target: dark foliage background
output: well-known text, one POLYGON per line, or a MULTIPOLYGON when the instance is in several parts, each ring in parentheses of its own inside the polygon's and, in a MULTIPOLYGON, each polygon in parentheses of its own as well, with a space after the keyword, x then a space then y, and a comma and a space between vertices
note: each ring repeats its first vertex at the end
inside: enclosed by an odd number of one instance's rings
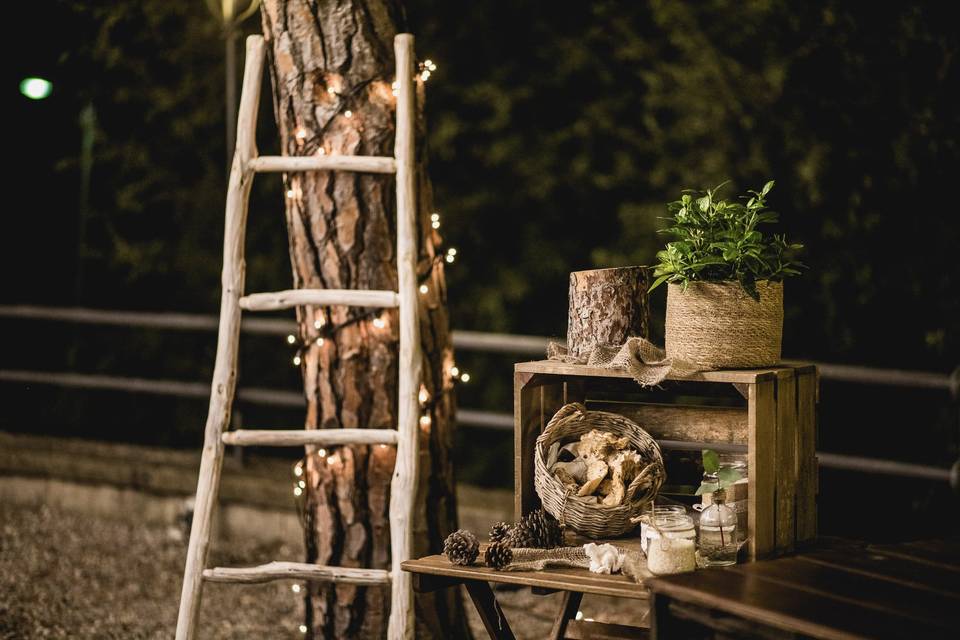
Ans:
MULTIPOLYGON (((819 360, 949 372, 960 363, 959 225, 956 214, 960 129, 957 16, 952 2, 875 3, 754 1, 561 3, 536 1, 452 3, 426 0, 407 3, 410 28, 418 36, 418 53, 440 65, 428 86, 431 168, 445 238, 460 251, 448 272, 454 328, 561 336, 565 333, 566 281, 570 270, 650 262, 663 240, 655 232, 664 204, 683 188, 711 186, 729 178, 736 193, 778 179, 770 201, 782 214, 781 230, 805 244, 809 273, 788 283, 785 355, 819 360)), ((4 230, 0 237, 2 302, 215 313, 218 306, 224 183, 222 40, 202 1, 16 2, 12 24, 29 25, 6 73, 10 169, 4 230), (90 104, 97 116, 89 206, 80 206, 79 113, 90 104), (22 99, 15 86, 26 74, 52 78, 55 93, 42 103, 22 99)), ((214 335, 2 321, 2 368, 65 370, 193 380, 207 380, 213 363, 214 335)), ((957 457, 957 408, 944 393, 834 384, 823 388, 821 449, 948 466, 957 457)), ((206 402, 2 384, 6 404, 0 428, 184 446, 199 443, 206 402)), ((256 181, 248 235, 248 290, 282 288, 290 281, 279 179, 256 181)), ((847 503, 883 491, 899 506, 929 515, 949 503, 955 528, 956 501, 943 488, 824 472, 822 516, 849 512, 847 503)), ((510 410, 510 358, 464 354, 460 361, 474 378, 461 392, 461 406, 510 410)), ((283 340, 252 338, 244 342, 243 379, 249 385, 296 388, 300 382, 283 340)), ((510 446, 507 435, 464 429, 458 451, 463 475, 474 482, 509 484, 496 462, 510 446)), ((247 420, 297 426, 298 414, 244 407, 247 420)), ((272 149, 272 108, 266 99, 261 109, 261 152, 272 149)))

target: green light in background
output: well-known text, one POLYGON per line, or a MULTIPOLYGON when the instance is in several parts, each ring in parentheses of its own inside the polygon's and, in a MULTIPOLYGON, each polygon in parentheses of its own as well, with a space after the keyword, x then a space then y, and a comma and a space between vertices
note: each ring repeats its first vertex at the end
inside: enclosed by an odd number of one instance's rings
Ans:
POLYGON ((52 90, 52 83, 45 79, 36 77, 29 77, 22 80, 20 84, 20 92, 26 97, 35 100, 39 100, 47 98, 50 94, 52 90))

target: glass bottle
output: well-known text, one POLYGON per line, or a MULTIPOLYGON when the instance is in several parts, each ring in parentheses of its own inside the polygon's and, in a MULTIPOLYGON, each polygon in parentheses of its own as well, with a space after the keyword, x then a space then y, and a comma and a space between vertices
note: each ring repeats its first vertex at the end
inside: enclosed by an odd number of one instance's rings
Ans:
POLYGON ((737 514, 726 503, 725 491, 721 489, 713 492, 711 504, 703 509, 700 515, 699 528, 699 551, 701 559, 706 566, 725 566, 735 564, 739 545, 737 530, 737 514))
POLYGON ((655 575, 666 575, 693 571, 696 567, 696 532, 693 521, 689 516, 672 513, 653 516, 646 531, 647 545, 647 568, 655 575))

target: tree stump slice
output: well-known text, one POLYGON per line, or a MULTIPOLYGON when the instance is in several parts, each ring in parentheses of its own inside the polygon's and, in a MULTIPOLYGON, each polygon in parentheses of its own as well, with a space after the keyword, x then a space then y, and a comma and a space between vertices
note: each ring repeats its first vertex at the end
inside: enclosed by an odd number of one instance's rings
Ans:
POLYGON ((567 343, 569 355, 578 358, 587 358, 597 345, 622 345, 629 336, 648 338, 650 323, 648 300, 649 278, 649 268, 641 266, 633 266, 572 272, 570 276, 567 343))

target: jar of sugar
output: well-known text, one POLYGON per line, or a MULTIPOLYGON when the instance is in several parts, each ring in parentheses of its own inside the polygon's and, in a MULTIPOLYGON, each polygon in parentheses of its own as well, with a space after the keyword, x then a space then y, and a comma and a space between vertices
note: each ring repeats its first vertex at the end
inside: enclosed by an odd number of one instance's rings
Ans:
POLYGON ((696 532, 693 521, 688 515, 665 514, 663 515, 654 515, 648 524, 646 533, 647 543, 647 568, 655 575, 666 575, 693 571, 696 567, 696 532))

